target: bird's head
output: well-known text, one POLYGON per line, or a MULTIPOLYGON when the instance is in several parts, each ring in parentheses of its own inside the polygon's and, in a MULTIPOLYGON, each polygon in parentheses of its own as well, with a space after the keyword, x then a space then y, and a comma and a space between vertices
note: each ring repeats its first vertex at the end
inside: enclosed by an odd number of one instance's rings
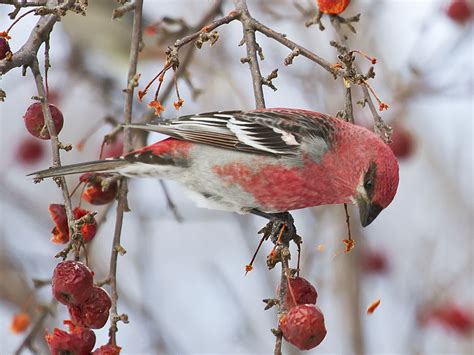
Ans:
POLYGON ((372 153, 361 175, 354 195, 354 199, 359 208, 361 224, 364 227, 368 225, 377 217, 379 213, 391 203, 397 191, 399 180, 399 168, 396 158, 390 148, 379 139, 371 146, 372 153))

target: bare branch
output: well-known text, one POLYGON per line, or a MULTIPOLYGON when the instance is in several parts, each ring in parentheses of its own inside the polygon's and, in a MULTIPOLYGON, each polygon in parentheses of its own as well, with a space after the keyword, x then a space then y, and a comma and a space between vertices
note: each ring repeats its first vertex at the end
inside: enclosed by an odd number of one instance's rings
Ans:
MULTIPOLYGON (((109 335, 111 344, 116 345, 116 339, 117 325, 118 321, 128 322, 128 318, 124 315, 119 315, 117 311, 117 302, 118 298, 116 272, 117 272, 117 262, 118 254, 123 252, 124 250, 120 243, 124 212, 128 209, 127 202, 128 187, 126 178, 122 178, 120 184, 118 196, 118 202, 115 226, 110 262, 109 277, 111 289, 111 298, 112 302, 110 318, 111 324, 109 331, 109 335)), ((134 92, 137 82, 136 74, 138 57, 142 33, 142 16, 143 0, 135 0, 135 7, 131 42, 129 66, 124 113, 124 123, 127 125, 131 123, 134 92)), ((132 148, 132 140, 131 133, 129 128, 124 128, 124 153, 128 153, 132 148)))
POLYGON ((340 75, 337 69, 333 68, 330 63, 321 57, 311 51, 296 43, 290 40, 283 34, 277 32, 254 19, 252 19, 252 25, 255 30, 262 33, 268 37, 273 39, 285 46, 293 51, 297 51, 299 55, 301 55, 311 60, 316 63, 329 72, 335 76, 340 75))
POLYGON ((131 3, 126 4, 119 7, 113 10, 112 19, 115 19, 120 18, 126 14, 127 13, 134 10, 136 5, 135 2, 131 2, 131 3))
MULTIPOLYGON (((60 20, 60 16, 56 13, 44 16, 41 16, 26 42, 18 51, 14 53, 11 60, 4 59, 0 61, 0 75, 4 75, 11 69, 23 66, 30 65, 35 60, 38 51, 43 42, 47 40, 56 22, 60 20)), ((65 11, 72 7, 75 3, 75 0, 69 0, 60 6, 61 11, 65 11)))
POLYGON ((374 104, 371 97, 368 89, 366 85, 361 85, 364 95, 365 102, 369 103, 368 104, 374 120, 374 127, 375 131, 386 143, 390 143, 391 139, 392 128, 386 124, 378 113, 377 109, 374 104))
POLYGON ((228 15, 214 21, 210 24, 204 27, 198 31, 183 38, 178 40, 174 43, 173 47, 177 50, 183 46, 198 39, 201 34, 210 32, 219 27, 225 24, 227 24, 233 21, 239 17, 240 13, 236 11, 231 11, 228 15))
POLYGON ((257 56, 257 52, 259 47, 256 41, 254 24, 255 20, 250 16, 247 5, 245 0, 235 0, 236 8, 240 13, 240 22, 242 23, 243 31, 243 42, 246 44, 247 54, 246 62, 248 62, 250 69, 252 78, 253 88, 255 98, 256 108, 265 108, 265 102, 263 94, 263 79, 260 70, 257 56))
MULTIPOLYGON (((62 145, 58 138, 57 134, 49 106, 47 96, 39 66, 38 60, 35 56, 34 59, 30 65, 30 67, 34 77, 37 89, 39 102, 40 101, 45 123, 50 136, 53 161, 53 166, 56 167, 61 165, 60 152, 60 148, 62 145)), ((59 183, 63 196, 70 234, 71 235, 75 235, 76 227, 75 229, 74 218, 70 197, 65 177, 58 177, 59 183)))

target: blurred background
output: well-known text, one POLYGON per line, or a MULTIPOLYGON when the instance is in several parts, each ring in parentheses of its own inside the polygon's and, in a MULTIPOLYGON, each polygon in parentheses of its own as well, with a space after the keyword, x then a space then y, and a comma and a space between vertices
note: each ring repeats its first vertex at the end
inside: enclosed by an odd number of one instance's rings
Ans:
MULTIPOLYGON (((343 253, 347 233, 343 206, 318 207, 294 212, 296 225, 303 240, 301 275, 316 285, 328 332, 325 340, 311 353, 335 353, 473 354, 474 299, 473 230, 473 8, 453 5, 452 1, 352 1, 343 16, 362 14, 354 35, 348 31, 348 45, 377 58, 372 86, 390 109, 380 114, 394 129, 392 146, 400 162, 400 186, 394 201, 367 229, 360 228, 355 210, 351 210, 355 250, 343 253), (372 315, 366 315, 367 307, 378 297, 382 303, 372 315)), ((269 328, 276 327, 276 309, 264 311, 262 299, 273 297, 279 280, 279 269, 269 271, 264 261, 272 246, 267 242, 257 258, 252 272, 245 276, 245 265, 249 262, 259 240, 257 231, 267 222, 260 218, 195 208, 179 185, 166 181, 167 198, 159 181, 145 179, 130 181, 129 204, 132 212, 125 215, 122 245, 128 252, 118 260, 119 312, 128 313, 129 325, 119 324, 118 341, 123 354, 271 353, 275 342, 269 328)), ((51 180, 37 185, 24 175, 51 165, 50 142, 33 139, 25 129, 22 118, 36 91, 30 72, 24 78, 18 68, 1 77, 0 86, 8 95, 0 105, 0 354, 12 354, 31 329, 16 335, 9 330, 14 313, 28 312, 34 325, 52 299, 49 285, 35 288, 32 279, 48 281, 58 260, 53 256, 64 247, 50 242, 53 224, 48 212, 49 203, 63 203, 60 191, 51 180)), ((92 0, 86 18, 71 13, 55 26, 51 36, 50 100, 62 110, 65 120, 60 141, 73 144, 74 150, 62 154, 63 164, 98 159, 103 137, 122 119, 131 27, 130 14, 112 22, 111 17, 116 1, 92 0)), ((238 47, 243 32, 239 21, 219 28, 219 39, 212 48, 206 42, 200 50, 189 45, 180 52, 183 74, 178 82, 184 104, 179 113, 174 108, 175 92, 162 99, 166 108, 162 117, 224 109, 251 109, 254 104, 250 72, 239 60, 246 55, 244 47, 238 47)), ((296 107, 334 114, 344 107, 344 90, 341 78, 336 81, 325 71, 300 55, 290 67, 282 65, 290 50, 257 33, 265 58, 260 64, 264 77, 278 67, 277 92, 265 87, 266 107, 296 107)), ((217 1, 199 0, 145 1, 146 28, 138 72, 142 73, 139 90, 163 67, 165 46, 205 25, 212 16, 220 16, 217 1)), ((315 1, 254 1, 248 1, 251 14, 258 20, 335 64, 338 55, 328 41, 338 39, 327 17, 323 17, 324 31, 303 25, 314 14, 315 1)), ((91 206, 83 202, 83 207, 98 211, 99 232, 89 246, 89 263, 98 281, 107 276, 116 206, 91 206)), ((33 345, 41 354, 46 351, 43 328, 51 330, 67 317, 66 307, 59 305, 51 316, 46 315, 33 345)), ((28 15, 10 31, 12 52, 16 52, 27 39, 37 19, 28 15)), ((368 109, 355 106, 356 123, 369 127, 372 117, 368 109)), ((11 6, 0 5, 0 30, 9 26, 11 6)), ((149 114, 145 103, 134 102, 134 122, 149 114)), ((107 342, 107 326, 96 332, 98 346, 107 342)), ((233 2, 222 1, 222 15, 233 9, 233 2)), ((357 61, 364 72, 371 64, 360 56, 357 61)), ((286 343, 283 353, 296 355, 299 351, 286 343)), ((353 89, 354 102, 363 99, 361 88, 353 89)), ((120 135, 107 149, 121 148, 120 135)), ((67 178, 70 189, 77 184, 78 177, 67 178)), ((148 142, 159 140, 160 135, 149 135, 148 142)), ((173 81, 169 72, 163 86, 173 81)))

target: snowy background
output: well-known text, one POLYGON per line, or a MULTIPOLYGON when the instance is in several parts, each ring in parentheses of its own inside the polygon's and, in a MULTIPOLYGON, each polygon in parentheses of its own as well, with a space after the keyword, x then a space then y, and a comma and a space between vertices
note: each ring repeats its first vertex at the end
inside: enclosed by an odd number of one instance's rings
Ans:
MULTIPOLYGON (((357 35, 349 35, 350 45, 378 58, 373 88, 391 107, 381 116, 410 130, 415 147, 412 155, 400 161, 400 186, 394 201, 368 228, 360 229, 355 209, 351 212, 357 249, 348 254, 342 253, 346 230, 343 206, 318 207, 293 213, 299 233, 304 238, 301 275, 316 285, 328 332, 325 341, 310 353, 330 354, 365 353, 473 354, 473 329, 461 333, 444 324, 419 322, 422 310, 456 304, 472 316, 474 304, 473 273, 473 53, 473 21, 460 26, 443 13, 448 2, 421 1, 353 1, 345 15, 362 14, 357 35), (388 267, 378 271, 364 265, 374 254, 381 255, 388 267), (382 299, 379 308, 369 317, 364 310, 375 298, 382 299)), ((265 258, 272 246, 267 243, 259 254, 253 271, 244 277, 244 266, 248 263, 259 240, 257 232, 265 223, 264 219, 195 208, 182 188, 171 182, 166 184, 183 222, 178 222, 168 206, 159 182, 145 179, 130 182, 129 202, 132 212, 125 215, 122 243, 127 252, 118 262, 119 312, 128 313, 130 325, 119 324, 118 342, 124 354, 187 354, 272 353, 275 340, 269 329, 276 326, 276 310, 263 311, 262 299, 273 297, 279 278, 279 270, 266 270, 265 258)), ((47 209, 48 203, 62 203, 60 191, 51 180, 35 185, 25 174, 51 165, 49 142, 45 142, 45 156, 34 164, 20 164, 17 158, 18 147, 27 136, 22 117, 36 92, 30 72, 24 78, 19 68, 0 78, 0 86, 8 95, 0 110, 0 354, 12 354, 24 337, 8 332, 12 315, 23 308, 36 315, 38 305, 51 301, 50 287, 34 291, 31 278, 50 279, 60 247, 49 242, 52 225, 47 209)), ((120 122, 128 58, 129 17, 113 22, 109 20, 110 8, 103 19, 91 0, 91 15, 84 18, 70 13, 52 32, 50 83, 66 121, 59 139, 74 145, 84 136, 90 136, 82 152, 62 153, 63 164, 96 159, 103 136, 111 130, 111 125, 96 125, 108 114, 120 122), (77 45, 83 57, 83 72, 71 65, 71 43, 77 45), (101 90, 102 78, 112 78, 110 89, 101 90)), ((218 29, 220 39, 211 49, 206 42, 188 68, 192 84, 204 92, 194 101, 190 87, 181 79, 180 88, 185 103, 179 114, 222 109, 251 109, 253 104, 249 67, 240 63, 246 49, 238 46, 243 31, 237 21, 218 29)), ((282 65, 289 49, 257 34, 266 58, 260 65, 264 76, 279 67, 276 93, 265 87, 267 107, 297 107, 334 114, 344 106, 343 85, 316 65, 299 56, 289 68, 282 65)), ((336 37, 327 19, 325 32, 303 26, 306 18, 295 8, 292 1, 259 1, 249 1, 249 9, 255 18, 334 63, 337 54, 328 42, 336 37)), ((145 16, 151 23, 163 16, 181 17, 194 26, 213 3, 207 0, 145 1, 145 16)), ((91 266, 98 281, 107 274, 115 215, 115 204, 103 218, 103 208, 94 207, 104 220, 89 250, 91 266)), ((151 53, 139 62, 140 88, 162 68, 164 47, 148 39, 151 53)), ((37 19, 29 15, 13 29, 10 44, 14 53, 26 40, 37 19)), ((65 307, 59 306, 55 317, 48 317, 44 326, 50 330, 68 316, 65 307)), ((0 29, 8 27, 10 7, 0 5, 0 29)), ((366 124, 371 118, 368 109, 356 111, 358 121, 366 124)), ((136 103, 133 120, 139 120, 146 110, 145 104, 136 103)), ((107 342, 107 326, 97 332, 97 346, 107 342)), ((172 96, 163 117, 175 116, 172 96)), ((284 353, 297 354, 297 349, 286 344, 284 353)), ((234 5, 225 1, 222 13, 228 13, 234 5)), ((45 352, 41 331, 36 345, 45 352)), ((69 187, 77 184, 77 177, 69 177, 69 187)), ((313 2, 298 1, 303 7, 313 6, 313 2)), ((355 89, 356 101, 361 98, 361 91, 355 89)), ((361 58, 357 60, 365 68, 369 64, 361 58)), ((160 137, 151 135, 149 143, 160 137)))

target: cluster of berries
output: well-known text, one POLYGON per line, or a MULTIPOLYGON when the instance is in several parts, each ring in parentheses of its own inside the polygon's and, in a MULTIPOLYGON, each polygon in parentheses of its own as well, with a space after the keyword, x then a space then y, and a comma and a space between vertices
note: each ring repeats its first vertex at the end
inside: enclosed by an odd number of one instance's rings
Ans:
MULTIPOLYGON (((118 189, 117 181, 113 181, 104 187, 102 181, 111 177, 107 174, 99 174, 85 173, 80 178, 80 182, 85 184, 81 198, 93 205, 101 205, 109 203, 113 201, 117 195, 118 189)), ((70 240, 68 223, 65 206, 62 204, 50 204, 48 208, 52 219, 55 225, 52 231, 52 235, 51 242, 59 244, 65 244, 70 240)), ((94 237, 97 230, 97 223, 94 217, 84 219, 84 221, 79 228, 84 242, 90 242, 94 237)), ((91 211, 78 207, 73 210, 74 218, 76 221, 88 215, 93 216, 91 211)))
POLYGON ((285 306, 288 312, 281 317, 279 321, 279 326, 284 339, 301 350, 308 350, 314 348, 322 342, 327 333, 322 312, 316 305, 317 297, 317 292, 314 286, 310 282, 300 277, 290 278, 288 284, 288 290, 285 301, 285 306))
MULTIPOLYGON (((55 268, 52 279, 52 290, 54 298, 59 302, 67 306, 71 320, 64 321, 64 324, 69 325, 69 331, 67 331, 55 328, 51 334, 46 334, 46 339, 52 354, 90 354, 95 344, 96 339, 95 334, 91 329, 100 329, 105 325, 109 317, 109 313, 111 306, 111 300, 109 295, 103 288, 95 286, 93 282, 93 273, 87 266, 80 262, 68 260, 60 263, 55 268)), ((95 350, 93 354, 105 354, 114 355, 119 354, 121 348, 111 344, 107 344, 95 350)))

